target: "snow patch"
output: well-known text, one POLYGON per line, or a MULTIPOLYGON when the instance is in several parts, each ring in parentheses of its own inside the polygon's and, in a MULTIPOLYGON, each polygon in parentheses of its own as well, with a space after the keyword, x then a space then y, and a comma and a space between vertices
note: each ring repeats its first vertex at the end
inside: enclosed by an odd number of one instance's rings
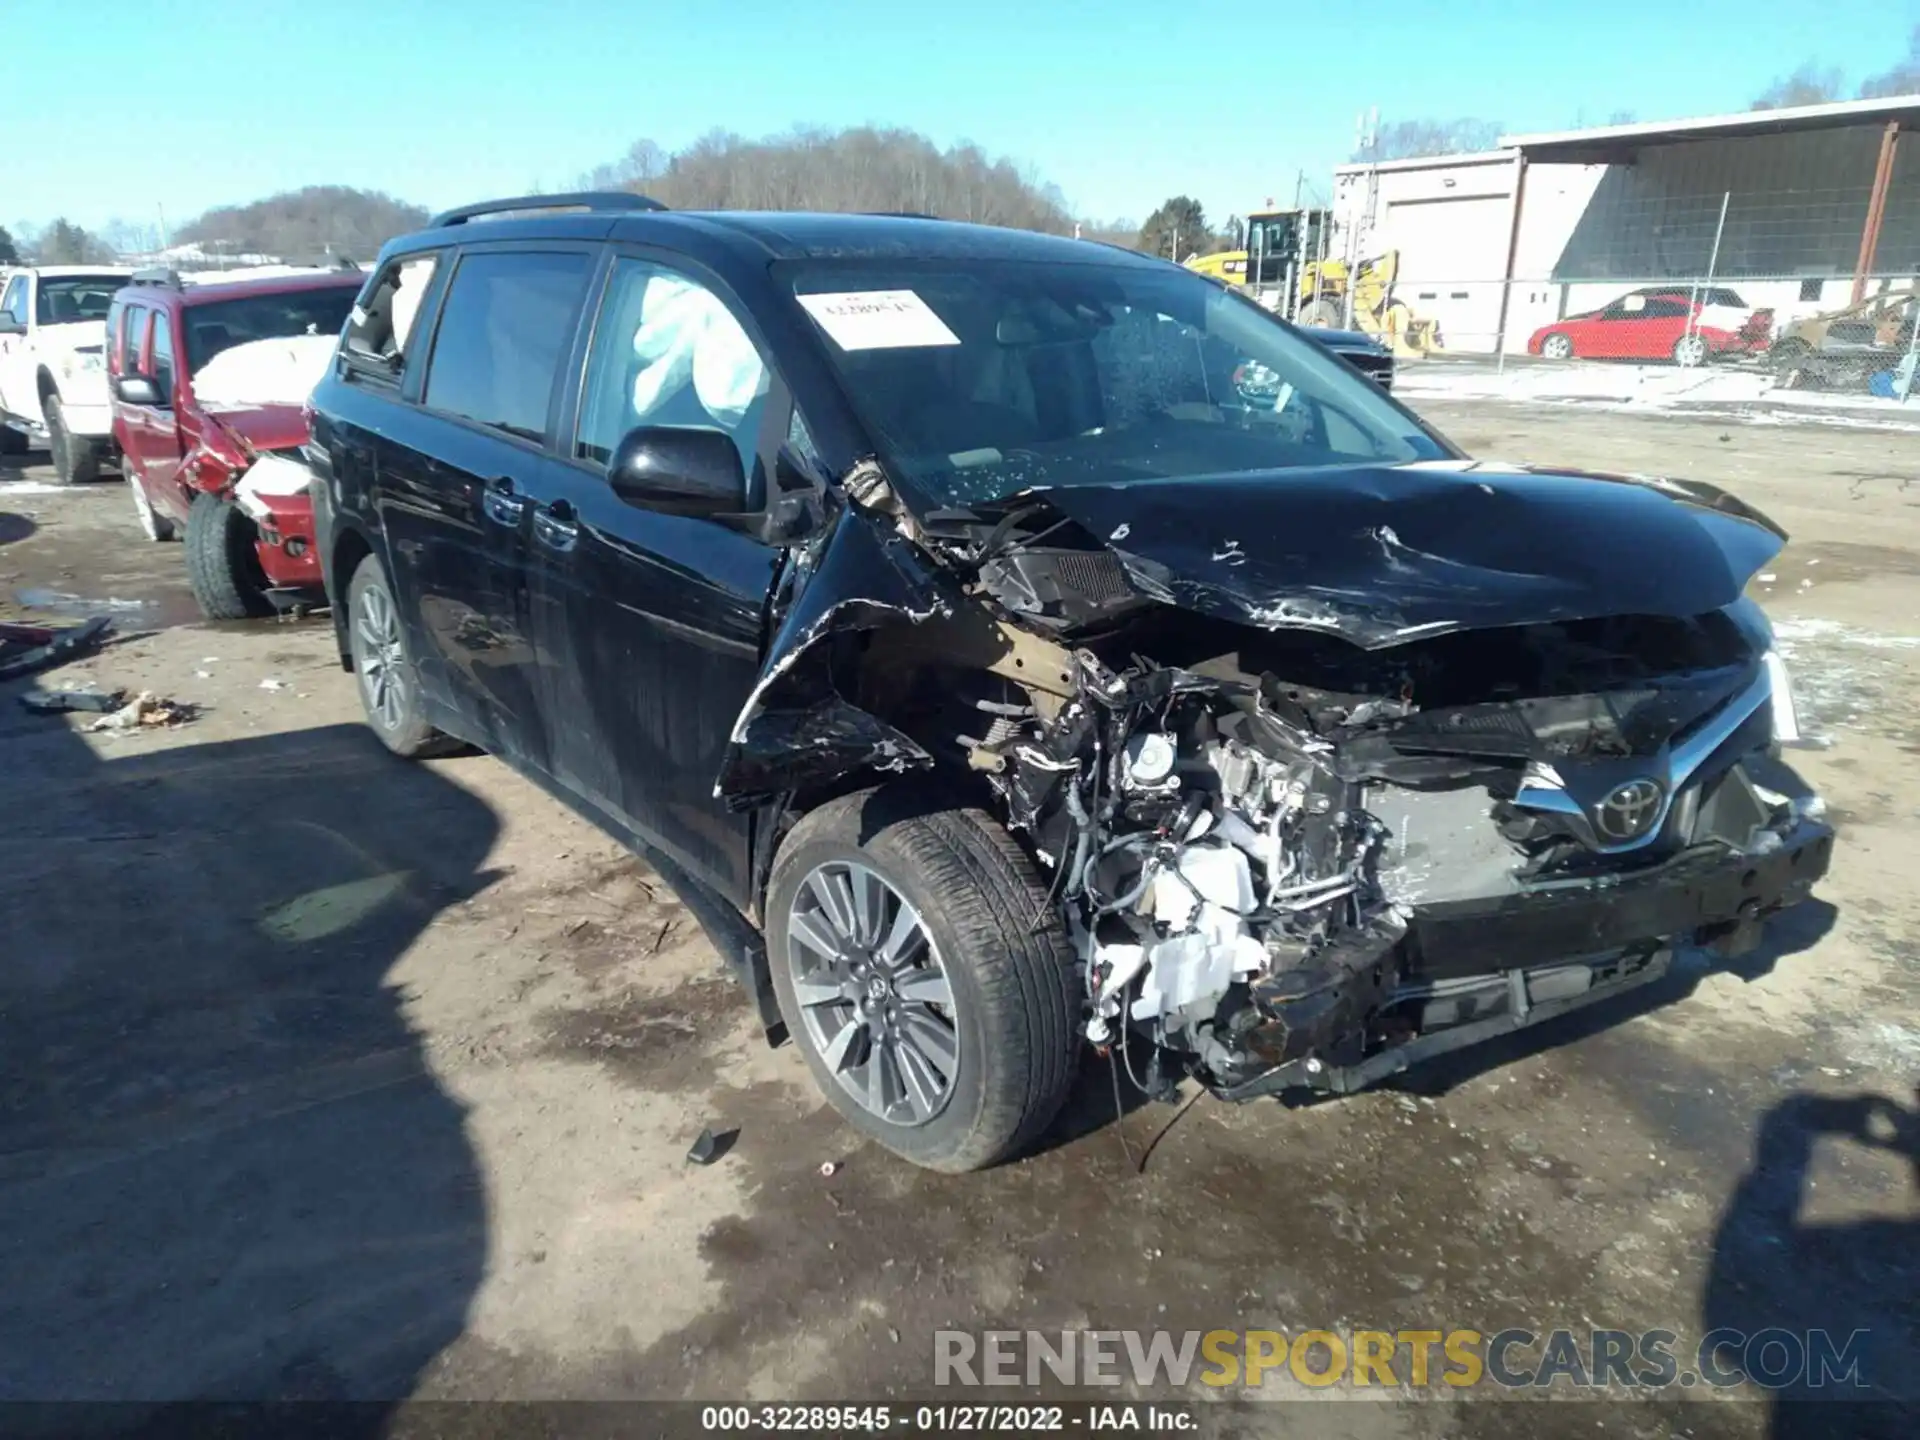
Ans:
POLYGON ((191 377, 195 395, 206 406, 248 407, 272 404, 303 404, 326 372, 336 349, 337 337, 331 334, 275 338, 244 343, 222 350, 191 377))

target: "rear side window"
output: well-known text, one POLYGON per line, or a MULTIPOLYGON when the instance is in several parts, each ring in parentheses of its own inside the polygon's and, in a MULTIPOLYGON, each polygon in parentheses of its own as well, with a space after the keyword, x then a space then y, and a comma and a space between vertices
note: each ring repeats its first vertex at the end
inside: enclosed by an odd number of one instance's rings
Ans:
POLYGON ((593 258, 584 252, 512 252, 471 254, 461 260, 442 307, 424 394, 426 406, 524 438, 544 441, 555 379, 574 326, 593 258))
POLYGON ((396 378, 412 352, 413 328, 423 294, 436 274, 440 258, 437 253, 406 256, 387 265, 364 302, 351 307, 344 343, 345 354, 361 374, 371 373, 396 378))

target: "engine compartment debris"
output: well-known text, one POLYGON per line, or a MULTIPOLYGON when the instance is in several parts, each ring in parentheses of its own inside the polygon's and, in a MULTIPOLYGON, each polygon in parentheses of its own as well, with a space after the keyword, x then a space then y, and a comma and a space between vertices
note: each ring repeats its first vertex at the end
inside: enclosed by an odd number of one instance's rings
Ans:
POLYGON ((1086 1041, 1121 1060, 1144 1093, 1170 1092, 1164 1057, 1229 1099, 1297 1086, 1338 1091, 1366 1085, 1420 1058, 1658 977, 1677 943, 1751 947, 1766 915, 1804 898, 1828 866, 1832 836, 1813 797, 1776 760, 1799 731, 1784 668, 1743 585, 1780 551, 1782 531, 1710 487, 1616 477, 1555 477, 1459 464, 1354 475, 1069 485, 975 508, 908 512, 882 484, 860 487, 794 577, 771 655, 716 788, 738 806, 822 792, 856 774, 922 768, 974 787, 1050 876, 1060 921, 1082 961, 1086 1041), (1583 516, 1633 539, 1647 565, 1618 567, 1566 541, 1583 516), (1238 532, 1223 539, 1195 518, 1217 506, 1238 532))

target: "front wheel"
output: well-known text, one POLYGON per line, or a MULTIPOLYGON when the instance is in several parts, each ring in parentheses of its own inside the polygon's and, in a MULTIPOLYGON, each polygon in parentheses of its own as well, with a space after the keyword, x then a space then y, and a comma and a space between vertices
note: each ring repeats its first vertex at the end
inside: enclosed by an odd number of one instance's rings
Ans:
POLYGON ((1687 368, 1697 367, 1706 362, 1709 353, 1707 343, 1701 335, 1695 334, 1682 336, 1674 345, 1672 357, 1675 364, 1687 368))
POLYGON ((266 594, 268 583, 257 554, 258 531, 253 521, 229 501, 201 491, 194 496, 186 524, 185 547, 189 586, 203 613, 211 620, 232 620, 263 617, 274 613, 266 594))
POLYGON ((49 434, 49 445, 57 483, 68 485, 90 483, 98 478, 100 471, 100 446, 90 438, 74 436, 68 427, 59 395, 50 393, 43 400, 43 418, 49 434))
POLYGON ((1030 1146, 1056 1116, 1076 1074, 1081 988, 1078 963, 1051 896, 1031 861, 989 815, 914 785, 894 785, 833 800, 801 819, 775 860, 767 895, 769 963, 782 1014, 828 1102, 854 1127, 914 1164, 944 1172, 982 1170, 1030 1146))
POLYGON ((1562 361, 1572 359, 1575 352, 1571 337, 1563 333, 1556 332, 1545 337, 1542 343, 1541 353, 1547 359, 1562 361))

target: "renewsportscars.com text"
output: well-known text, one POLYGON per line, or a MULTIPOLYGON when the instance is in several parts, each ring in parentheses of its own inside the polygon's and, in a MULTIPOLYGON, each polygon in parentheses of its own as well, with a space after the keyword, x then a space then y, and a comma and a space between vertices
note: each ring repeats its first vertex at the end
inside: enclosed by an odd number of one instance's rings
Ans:
POLYGON ((936 1386, 1037 1386, 1047 1382, 1078 1386, 1184 1387, 1193 1382, 1212 1387, 1467 1387, 1612 1389, 1757 1387, 1850 1390, 1868 1385, 1858 1363, 1866 1332, 1716 1329, 1687 1344, 1674 1330, 1556 1329, 1542 1334, 1522 1327, 1489 1332, 1467 1329, 1396 1330, 1026 1331, 934 1332, 936 1386))

